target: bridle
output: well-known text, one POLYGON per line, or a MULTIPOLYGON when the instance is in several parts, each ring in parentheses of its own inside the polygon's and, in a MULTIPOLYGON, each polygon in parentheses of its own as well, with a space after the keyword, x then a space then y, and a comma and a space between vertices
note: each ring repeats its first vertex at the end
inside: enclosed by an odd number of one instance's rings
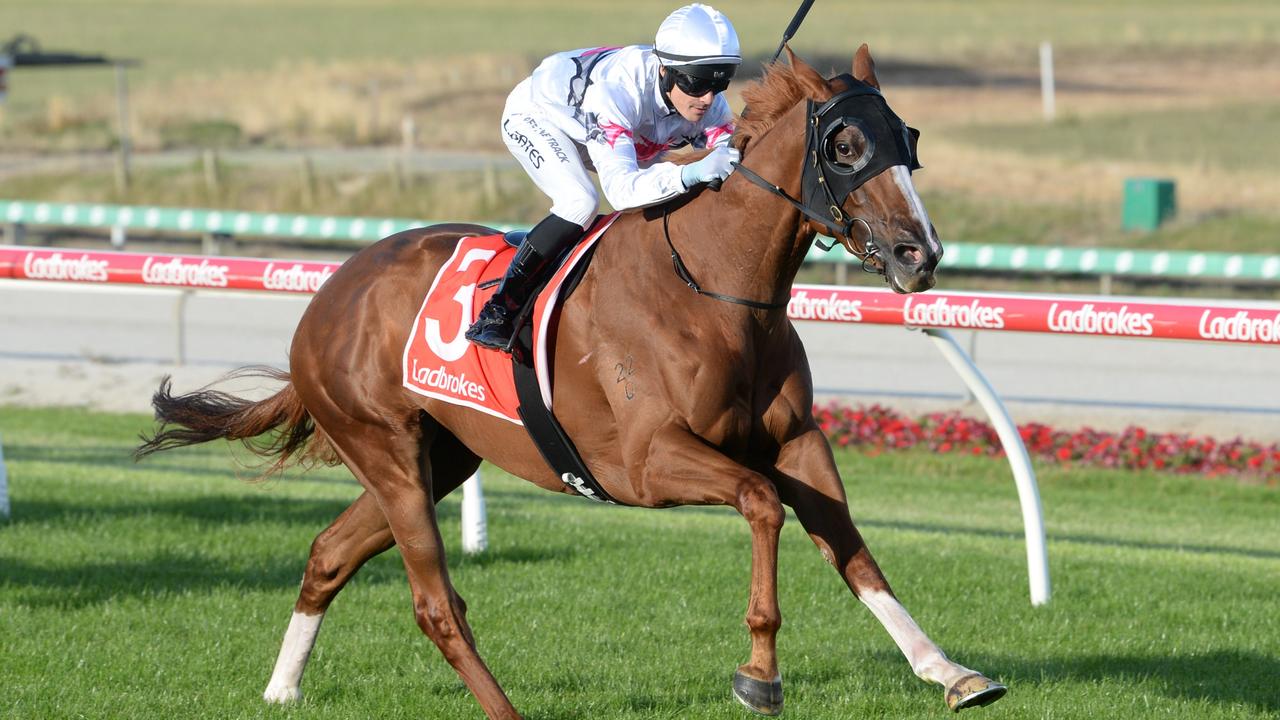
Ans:
MULTIPOLYGON (((819 106, 811 99, 807 105, 805 164, 802 176, 802 200, 797 200, 777 185, 768 181, 741 163, 735 163, 736 170, 754 184, 785 200, 812 221, 827 229, 833 239, 845 238, 844 247, 862 262, 864 270, 884 274, 883 264, 874 268, 873 261, 880 253, 870 223, 861 217, 847 215, 842 208, 845 199, 867 181, 889 167, 903 164, 912 171, 920 168, 916 151, 919 132, 909 127, 891 110, 878 89, 845 74, 838 77, 848 88, 819 106), (867 140, 867 149, 853 165, 838 163, 827 154, 827 146, 834 135, 849 125, 859 126, 867 140), (867 229, 867 237, 862 250, 858 250, 852 234, 854 226, 860 223, 867 229)), ((828 251, 834 244, 818 242, 820 247, 828 251)))
MULTIPOLYGON (((915 154, 919 132, 909 127, 891 110, 878 89, 846 74, 836 77, 848 88, 820 105, 809 99, 807 107, 805 163, 802 175, 802 196, 799 200, 739 162, 734 162, 735 170, 752 183, 785 200, 810 220, 825 228, 834 239, 844 238, 843 246, 861 261, 864 271, 885 275, 883 260, 876 264, 880 251, 869 222, 861 217, 847 215, 842 208, 845 199, 867 181, 889 167, 902 164, 913 171, 921 167, 915 154), (839 163, 827 154, 829 140, 841 130, 853 124, 859 127, 867 141, 867 149, 854 164, 839 163), (853 228, 859 222, 867 229, 867 238, 860 251, 852 237, 853 228)), ((693 278, 671 241, 668 225, 668 208, 663 207, 663 227, 676 274, 695 292, 722 301, 768 310, 785 308, 788 302, 768 303, 729 296, 704 290, 693 278)), ((834 245, 818 242, 819 247, 828 250, 834 245)))

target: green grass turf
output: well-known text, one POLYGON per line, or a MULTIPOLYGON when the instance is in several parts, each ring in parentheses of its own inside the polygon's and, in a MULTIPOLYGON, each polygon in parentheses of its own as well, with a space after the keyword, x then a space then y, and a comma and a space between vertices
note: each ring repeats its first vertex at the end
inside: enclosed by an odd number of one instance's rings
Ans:
POLYGON ((977 145, 990 146, 1027 154, 1060 157, 1070 160, 1125 160, 1155 162, 1175 162, 1226 170, 1274 171, 1280 164, 1280 104, 1259 104, 1207 109, 1148 112, 1110 115, 1088 118, 1066 118, 1050 125, 1040 122, 1011 125, 990 124, 945 130, 948 137, 977 145))
MULTIPOLYGON (((663 16, 680 3, 663 0, 636 0, 626 3, 478 0, 462 3, 433 0, 280 0, 273 2, 198 0, 5 0, 4 32, 32 34, 48 51, 70 51, 143 60, 134 82, 168 81, 186 74, 214 75, 226 69, 268 68, 284 62, 315 61, 403 60, 495 51, 541 56, 557 50, 597 45, 648 42, 663 16)), ((817 4, 792 43, 801 54, 849 53, 862 41, 883 55, 970 63, 978 59, 1034 65, 1036 46, 1050 40, 1065 59, 1072 53, 1201 53, 1213 59, 1265 56, 1280 45, 1280 12, 1272 0, 1240 0, 1206 3, 1190 0, 1067 1, 1063 0, 980 0, 958 3, 929 0, 901 0, 885 7, 847 3, 817 4)), ((799 3, 770 0, 727 0, 718 6, 732 17, 748 55, 771 55, 799 3)), ((11 103, 27 104, 24 94, 109 92, 112 81, 109 70, 19 70, 11 81, 11 103)))
MULTIPOLYGON (((0 407, 1 430, 14 516, 0 531, 0 716, 16 718, 122 717, 135 718, 480 718, 480 709, 412 619, 403 569, 394 551, 371 561, 337 600, 326 621, 305 682, 306 701, 292 709, 266 707, 259 698, 279 646, 310 541, 359 491, 341 468, 255 485, 240 480, 221 444, 161 454, 137 466, 128 458, 136 434, 149 425, 145 416, 0 407)), ((1192 478, 1040 467, 1055 587, 1049 606, 1030 608, 1017 500, 1007 466, 997 460, 910 452, 872 457, 844 452, 838 456, 861 529, 909 610, 951 657, 1009 683, 1010 695, 971 718, 1266 718, 1280 714, 1280 622, 1275 603, 1280 584, 1280 496, 1274 488, 1192 478)), ((491 549, 479 558, 458 557, 459 501, 447 498, 440 513, 455 583, 471 606, 469 618, 490 667, 527 718, 748 718, 729 696, 730 675, 750 646, 742 620, 747 600, 749 536, 745 523, 727 509, 688 508, 660 512, 601 507, 544 492, 485 467, 491 549)), ((888 636, 846 590, 791 517, 782 534, 779 575, 784 624, 779 649, 790 718, 949 718, 938 689, 914 678, 888 636)))
MULTIPOLYGON (((626 44, 646 41, 666 14, 679 4, 664 0, 634 0, 626 4, 551 0, 445 2, 441 0, 279 0, 269 3, 246 0, 127 0, 106 4, 91 0, 7 0, 6 26, 35 36, 48 49, 91 51, 144 59, 161 72, 259 67, 290 58, 340 59, 395 58, 450 55, 487 48, 534 53, 604 43, 626 44)), ((904 55, 972 58, 1034 48, 1047 39, 1064 48, 1094 51, 1112 48, 1232 48, 1273 46, 1280 42, 1280 13, 1270 0, 1236 0, 1208 3, 1191 0, 1130 0, 1126 2, 1043 0, 977 0, 960 4, 932 0, 902 0, 887 8, 835 2, 816 5, 795 38, 797 47, 849 50, 863 40, 904 55)), ((716 6, 731 16, 748 54, 771 54, 799 4, 772 0, 725 0, 716 6)))
POLYGON ((1198 213, 1184 210, 1154 232, 1131 231, 1121 228, 1122 211, 1119 198, 1115 204, 1029 202, 1017 199, 1011 190, 1010 195, 977 197, 967 194, 940 192, 923 192, 923 200, 944 243, 951 241, 974 243, 1006 243, 1031 245, 1259 253, 1275 253, 1277 245, 1275 238, 1280 235, 1280 213, 1242 210, 1213 213, 1198 213))

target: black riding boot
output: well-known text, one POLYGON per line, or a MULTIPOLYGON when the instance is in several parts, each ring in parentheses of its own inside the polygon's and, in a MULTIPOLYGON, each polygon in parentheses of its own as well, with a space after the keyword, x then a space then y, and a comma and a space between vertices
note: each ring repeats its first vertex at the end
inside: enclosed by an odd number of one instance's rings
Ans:
POLYGON ((532 229, 521 244, 497 291, 484 306, 475 322, 465 333, 467 340, 481 347, 509 352, 514 332, 513 323, 533 294, 556 268, 554 261, 566 247, 581 237, 583 230, 581 226, 550 214, 532 229))

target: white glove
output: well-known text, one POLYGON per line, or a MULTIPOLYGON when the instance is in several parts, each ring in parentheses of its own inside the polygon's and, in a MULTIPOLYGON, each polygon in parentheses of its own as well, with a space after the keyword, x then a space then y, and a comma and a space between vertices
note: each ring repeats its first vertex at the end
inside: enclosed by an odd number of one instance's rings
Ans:
POLYGON ((681 172, 682 181, 686 189, 698 184, 724 179, 733 172, 734 168, 731 163, 739 161, 740 153, 737 149, 726 146, 720 146, 702 159, 684 166, 681 172))

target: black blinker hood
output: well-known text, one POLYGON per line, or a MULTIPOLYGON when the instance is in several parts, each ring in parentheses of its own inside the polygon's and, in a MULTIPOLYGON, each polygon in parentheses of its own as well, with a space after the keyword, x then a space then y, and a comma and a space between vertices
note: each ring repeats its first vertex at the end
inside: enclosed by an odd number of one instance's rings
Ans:
POLYGON ((903 165, 913 171, 920 168, 915 151, 918 131, 910 128, 890 109, 879 90, 844 73, 838 77, 848 88, 815 109, 815 101, 808 102, 809 125, 807 135, 802 201, 805 206, 816 209, 825 207, 837 227, 847 227, 849 221, 841 208, 845 199, 865 182, 892 166, 903 165), (836 162, 828 154, 828 144, 833 135, 848 126, 857 126, 866 137, 868 145, 865 154, 851 165, 836 162))

